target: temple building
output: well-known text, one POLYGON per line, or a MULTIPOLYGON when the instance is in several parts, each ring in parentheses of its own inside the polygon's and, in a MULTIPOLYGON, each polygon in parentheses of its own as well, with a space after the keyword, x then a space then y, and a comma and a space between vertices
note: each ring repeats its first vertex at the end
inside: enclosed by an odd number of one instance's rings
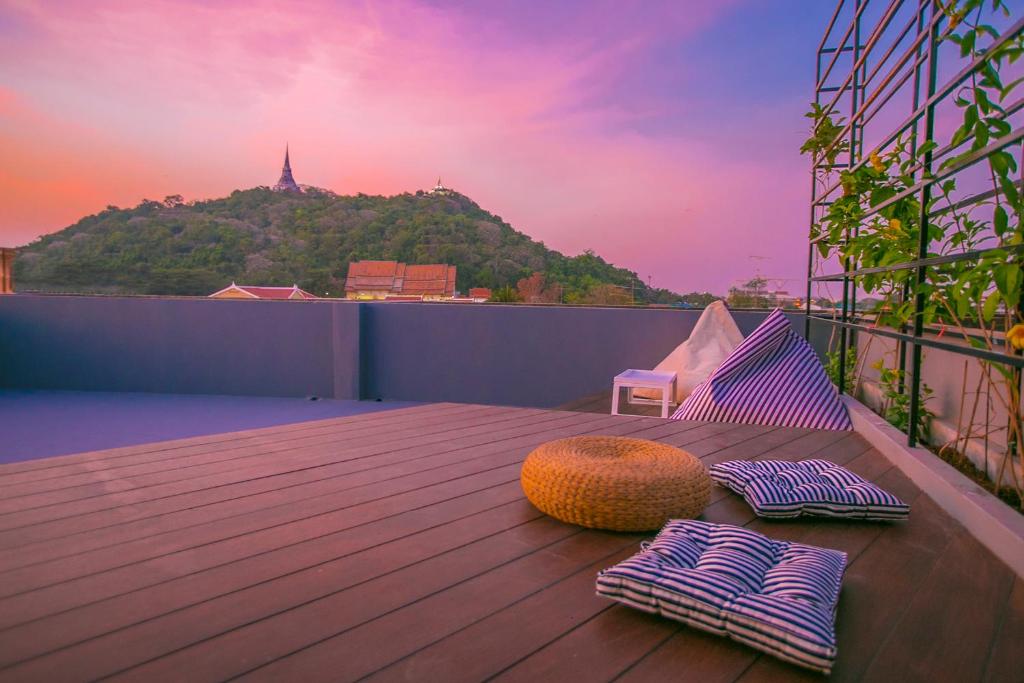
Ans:
POLYGON ((455 193, 452 189, 445 187, 442 183, 439 175, 436 186, 428 193, 435 195, 450 195, 455 193))
POLYGON ((455 295, 456 267, 444 264, 409 265, 394 261, 357 261, 349 264, 348 275, 345 286, 346 298, 364 300, 393 300, 412 301, 419 300, 432 301, 453 299, 455 295))
POLYGON ((279 192, 302 192, 301 188, 294 180, 290 166, 288 146, 286 144, 286 152, 283 166, 280 178, 277 183, 272 189, 279 192))
POLYGON ((314 300, 318 297, 300 288, 295 283, 291 287, 283 286, 258 286, 238 285, 233 282, 228 286, 208 296, 212 298, 223 299, 259 299, 282 300, 314 300))

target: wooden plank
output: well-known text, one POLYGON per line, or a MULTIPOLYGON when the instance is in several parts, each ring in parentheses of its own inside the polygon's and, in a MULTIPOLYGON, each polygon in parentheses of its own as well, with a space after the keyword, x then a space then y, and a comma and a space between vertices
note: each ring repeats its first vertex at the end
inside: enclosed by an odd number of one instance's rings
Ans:
MULTIPOLYGON (((118 561, 104 555, 96 558, 94 567, 116 566, 76 578, 11 595, 0 600, 0 628, 5 628, 47 615, 166 581, 170 579, 350 529, 480 491, 491 490, 495 503, 506 502, 521 495, 518 479, 518 465, 513 465, 454 480, 401 492, 388 491, 367 494, 368 500, 349 505, 334 504, 333 508, 311 515, 308 507, 295 513, 300 519, 267 527, 264 519, 228 520, 238 533, 214 537, 199 547, 192 545, 186 553, 177 545, 167 545, 168 552, 162 552, 160 547, 147 551, 151 558, 118 566, 118 561), (244 534, 245 528, 259 528, 244 534)), ((45 580, 60 576, 61 569, 55 566, 45 580)), ((74 574, 81 572, 81 568, 71 566, 67 573, 74 574)), ((26 576, 24 584, 37 583, 26 576)))
MULTIPOLYGON (((317 622, 321 628, 360 623, 483 572, 578 534, 580 530, 539 515, 522 521, 535 513, 517 503, 458 520, 440 527, 369 548, 300 573, 284 577, 176 612, 162 619, 145 621, 129 629, 120 629, 3 671, 19 678, 53 681, 69 673, 78 678, 94 679, 124 671, 124 677, 139 680, 174 678, 174 671, 195 671, 194 680, 222 680, 302 643, 310 623, 317 622), (289 624, 288 633, 267 629, 267 615, 289 624)), ((23 634, 16 643, 38 651, 30 635, 47 637, 44 629, 35 629, 36 634, 23 634)), ((49 636, 46 649, 58 644, 49 636)))
POLYGON ((608 601, 595 596, 594 584, 596 572, 628 557, 637 550, 634 544, 616 555, 572 574, 517 602, 430 644, 362 679, 369 681, 397 681, 420 680, 470 683, 488 679, 560 636, 582 621, 589 620, 608 608, 608 601))
POLYGON ((992 648, 983 678, 983 680, 995 683, 1019 679, 1024 669, 1024 616, 1024 579, 1017 577, 1014 581, 1011 593, 1007 600, 1005 613, 992 644, 992 648))
MULTIPOLYGON (((579 628, 586 635, 580 636, 570 629, 569 635, 559 638, 534 655, 519 662, 510 670, 518 680, 531 679, 540 672, 555 678, 582 679, 586 677, 609 679, 619 674, 648 652, 664 642, 668 636, 680 631, 678 625, 620 607, 600 614, 579 628), (610 639, 599 636, 610 630, 614 634, 615 614, 634 615, 628 623, 629 640, 610 639), (575 670, 572 665, 586 662, 585 666, 575 670), (595 673, 594 666, 608 667, 595 673)), ((708 646, 708 642, 721 640, 688 628, 686 637, 678 638, 665 652, 673 653, 680 648, 686 649, 685 672, 660 669, 659 659, 653 660, 633 674, 638 679, 660 680, 668 677, 695 680, 730 680, 744 670, 759 655, 740 646, 718 643, 708 646)), ((468 659, 465 652, 441 650, 442 644, 414 656, 394 670, 395 678, 415 674, 437 675, 442 672, 427 668, 432 663, 459 661, 460 665, 468 659), (428 654, 436 649, 437 653, 424 664, 420 662, 420 654, 428 654)), ((869 544, 877 532, 877 525, 865 524, 860 525, 867 533, 856 536, 849 535, 842 549, 854 553, 869 544)), ((821 525, 811 521, 798 530, 789 525, 792 541, 811 534, 821 525)), ((505 643, 516 635, 497 627, 489 629, 489 642, 505 643)), ((846 439, 848 452, 854 453, 867 446, 854 439, 846 439)), ((821 447, 830 449, 837 439, 825 439, 821 447)), ((533 625, 536 615, 527 620, 518 619, 521 624, 533 625)), ((866 476, 872 473, 859 467, 866 476)), ((750 523, 757 526, 760 519, 750 523)))
POLYGON ((684 683, 725 683, 733 681, 750 665, 756 655, 751 650, 730 640, 693 629, 679 629, 674 636, 669 638, 615 679, 621 683, 636 683, 656 681, 680 681, 684 683))
POLYGON ((997 624, 1006 606, 1005 602, 1014 579, 1012 572, 962 529, 952 539, 915 595, 887 641, 875 652, 874 658, 864 671, 864 678, 909 681, 953 680, 958 681, 979 680, 983 675, 997 624))
MULTIPOLYGON (((532 446, 554 437, 591 432, 653 438, 691 450, 709 463, 739 457, 794 459, 822 457, 844 464, 913 504, 908 524, 831 523, 815 520, 776 522, 754 519, 740 497, 718 491, 708 514, 780 538, 839 548, 851 554, 838 620, 840 655, 832 680, 940 678, 948 673, 968 679, 1006 680, 1020 669, 1024 587, 905 477, 855 435, 764 427, 538 411, 531 416, 512 410, 498 429, 472 422, 441 436, 403 437, 384 445, 404 421, 376 417, 374 427, 345 423, 352 440, 332 453, 316 452, 315 437, 292 450, 308 467, 274 474, 262 465, 211 475, 193 492, 162 484, 98 497, 107 508, 74 517, 79 502, 60 504, 65 517, 26 527, 52 535, 37 542, 25 535, 21 552, 0 550, 0 560, 19 566, 11 576, 32 586, 31 568, 53 582, 0 600, 0 680, 78 680, 113 675, 127 679, 222 680, 227 677, 345 679, 376 673, 382 679, 478 680, 485 675, 511 679, 753 680, 798 680, 809 675, 747 648, 594 598, 593 573, 636 550, 637 537, 582 531, 544 517, 524 501, 518 482, 518 464, 532 446), (931 659, 922 669, 908 650, 931 659)), ((99 469, 146 476, 154 470, 125 459, 124 468, 99 460, 99 469)), ((292 438, 259 429, 249 445, 260 439, 277 439, 275 449, 292 438)), ((239 444, 229 439, 188 449, 232 449, 239 444)))
MULTIPOLYGON (((497 682, 510 683, 518 681, 560 681, 564 683, 612 680, 677 631, 679 627, 675 622, 619 605, 606 608, 596 616, 568 629, 565 634, 517 661, 497 674, 493 680, 497 682)), ((656 680, 676 680, 681 674, 674 672, 656 680)))
MULTIPOLYGON (((583 571, 591 574, 621 556, 639 540, 636 536, 587 531, 533 553, 521 559, 498 567, 386 614, 374 609, 367 614, 382 614, 357 626, 339 630, 337 625, 325 624, 322 616, 292 627, 288 622, 269 623, 266 627, 277 633, 293 632, 301 635, 307 646, 247 674, 246 680, 353 680, 364 676, 441 638, 540 591, 567 576, 583 571)), ((351 609, 360 609, 348 601, 351 609)), ((416 583, 409 579, 402 584, 416 583)))
POLYGON ((391 409, 357 415, 302 422, 231 432, 221 432, 191 437, 56 456, 0 465, 0 477, 21 476, 34 472, 38 476, 48 476, 50 472, 70 467, 95 463, 100 464, 126 456, 149 455, 157 458, 185 448, 208 447, 214 448, 219 444, 244 440, 253 442, 281 434, 295 435, 340 427, 354 423, 365 425, 380 419, 398 419, 430 413, 449 413, 465 409, 465 405, 449 403, 432 403, 409 407, 391 409))
MULTIPOLYGON (((215 554, 212 549, 227 545, 241 553, 247 538, 256 543, 252 553, 270 550, 276 530, 287 535, 305 529, 323 533, 324 522, 376 507, 389 510, 408 497, 456 487, 459 496, 468 490, 510 482, 518 483, 519 463, 526 452, 521 448, 506 453, 507 465, 488 469, 494 462, 470 461, 469 468, 481 471, 475 474, 443 468, 399 480, 391 480, 348 492, 342 502, 333 497, 307 498, 291 504, 178 530, 120 545, 78 555, 71 562, 63 559, 3 573, 0 589, 7 598, 0 600, 0 625, 6 624, 8 619, 38 618, 41 609, 53 611, 74 607, 88 585, 103 598, 138 587, 134 584, 147 572, 133 570, 154 565, 161 567, 161 579, 167 580, 170 566, 176 565, 175 556, 192 557, 191 548, 202 548, 204 560, 215 554)), ((636 429, 635 422, 615 418, 615 425, 622 430, 636 429)), ((184 564, 188 571, 198 571, 202 567, 193 562, 184 564)), ((578 425, 570 433, 583 431, 578 425)), ((599 424, 610 419, 598 417, 599 424)))
MULTIPOLYGON (((46 528, 55 537, 0 551, 0 566, 4 571, 70 556, 169 531, 207 524, 213 521, 327 495, 335 495, 382 481, 393 480, 454 465, 462 465, 490 456, 503 456, 520 452, 520 448, 509 449, 507 443, 499 441, 474 449, 458 449, 427 456, 420 455, 396 462, 355 468, 341 462, 327 466, 315 478, 308 469, 302 472, 303 477, 296 483, 290 480, 275 487, 273 480, 254 492, 246 491, 227 496, 219 488, 215 497, 183 496, 170 508, 165 498, 147 505, 145 517, 140 514, 141 505, 130 508, 137 518, 133 521, 127 520, 124 515, 106 516, 107 524, 102 519, 90 519, 93 528, 86 529, 78 519, 50 523, 46 528)), ((590 430, 602 426, 600 422, 581 425, 552 422, 537 437, 590 430)), ((25 527, 21 531, 27 541, 39 533, 38 527, 25 527)), ((517 460, 507 457, 503 465, 517 460)), ((234 491, 243 485, 225 487, 234 491)), ((632 425, 622 424, 624 430, 632 425)))
POLYGON ((552 419, 550 413, 539 412, 526 415, 501 409, 489 409, 451 421, 426 419, 423 423, 384 425, 369 433, 357 436, 326 434, 300 440, 284 442, 269 448, 230 448, 211 453, 45 480, 11 487, 12 495, 0 501, 0 514, 76 500, 110 492, 135 489, 181 480, 201 478, 216 473, 236 470, 284 460, 284 455, 290 463, 318 460, 335 452, 341 447, 357 454, 357 447, 373 448, 376 453, 386 444, 393 444, 396 448, 413 443, 430 443, 447 439, 452 431, 463 428, 478 432, 487 431, 490 423, 496 429, 505 425, 528 423, 532 420, 552 419))
MULTIPOLYGON (((52 634, 60 634, 64 639, 59 642, 64 646, 77 642, 68 638, 84 639, 95 633, 95 629, 122 629, 130 625, 130 621, 112 621, 109 617, 109 612, 118 610, 103 604, 95 603, 85 608, 64 613, 54 618, 36 621, 24 630, 25 637, 16 648, 18 652, 34 651, 41 647, 55 647, 52 634)), ((150 591, 141 590, 131 594, 131 606, 145 605, 147 609, 131 609, 128 618, 153 624, 162 623, 152 620, 164 610, 180 610, 176 613, 180 618, 184 613, 183 609, 190 603, 170 604, 160 592, 168 584, 161 584, 150 591)), ((621 420, 616 419, 613 427, 604 429, 605 433, 634 433, 645 437, 648 431, 658 429, 658 425, 652 425, 647 421, 621 420)), ((194 574, 186 577, 191 587, 186 591, 180 592, 193 602, 211 597, 208 584, 203 586, 204 590, 193 588, 200 575, 194 574)), ((217 622, 205 615, 184 630, 194 636, 199 633, 209 632, 211 625, 217 622)), ((232 574, 235 580, 230 588, 239 592, 245 584, 238 580, 252 577, 253 569, 240 568, 232 574)), ((229 607, 217 608, 217 613, 233 616, 236 612, 229 607)), ((516 460, 523 458, 521 449, 516 460)), ((266 601, 249 601, 259 604, 266 601)), ((226 586, 221 585, 221 590, 227 590, 226 586)), ((268 586, 272 584, 263 584, 257 587, 268 586)), ((543 434, 537 436, 551 436, 543 434)))
POLYGON ((305 430, 283 429, 255 438, 239 438, 151 452, 108 460, 95 460, 42 471, 23 472, 6 476, 1 480, 3 499, 88 483, 100 477, 109 478, 127 477, 169 469, 182 468, 278 451, 273 446, 280 445, 295 448, 342 441, 353 442, 384 434, 397 438, 419 427, 429 431, 446 428, 455 423, 462 424, 500 414, 499 420, 523 416, 522 412, 492 407, 471 407, 457 412, 451 407, 442 407, 431 411, 422 411, 410 416, 394 416, 361 422, 350 421, 337 425, 328 425, 305 430))
MULTIPOLYGON (((7 568, 26 565, 29 558, 35 562, 67 556, 88 548, 97 548, 133 538, 237 515, 249 511, 282 505, 298 500, 336 493, 377 481, 398 477, 507 450, 511 442, 498 441, 479 446, 470 454, 459 448, 425 454, 415 450, 392 451, 387 458, 364 459, 357 462, 343 458, 334 462, 273 478, 261 478, 255 487, 248 480, 219 487, 210 495, 205 491, 133 505, 129 514, 80 516, 8 532, 3 536, 10 549, 0 550, 0 567, 7 568)), ((556 420, 534 425, 543 434, 573 433, 604 424, 601 420, 581 424, 570 417, 568 421, 556 420)))
MULTIPOLYGON (((286 458, 278 458, 268 464, 256 466, 135 489, 115 491, 111 494, 0 515, 0 529, 7 530, 58 519, 76 517, 93 512, 219 487, 244 481, 282 475, 300 471, 320 468, 333 463, 374 457, 402 459, 410 451, 426 455, 452 449, 452 433, 441 433, 419 440, 412 436, 402 441, 350 449, 346 449, 344 443, 319 449, 308 449, 286 458)), ((587 423, 602 419, 599 415, 567 414, 554 417, 535 417, 539 423, 559 418, 580 423, 587 423)), ((493 429, 485 429, 483 438, 477 438, 475 446, 486 443, 489 435, 496 433, 493 429)), ((471 426, 464 428, 482 431, 471 426)))
MULTIPOLYGON (((605 434, 618 432, 629 433, 633 431, 641 435, 646 435, 644 431, 650 429, 657 429, 656 425, 650 426, 648 421, 636 421, 615 419, 613 428, 606 428, 602 430, 605 434)), ((87 623, 92 624, 97 621, 98 615, 78 614, 75 618, 80 623, 87 623)), ((161 602, 158 598, 152 595, 147 595, 143 601, 146 604, 155 604, 161 602)), ((252 569, 245 571, 238 571, 242 578, 252 573, 252 569)), ((67 632, 67 627, 60 629, 50 629, 50 631, 63 633, 67 632)), ((520 451, 513 461, 517 462, 521 459, 524 451, 520 451)), ((151 618, 158 614, 152 612, 144 614, 144 618, 151 618)), ((126 624, 122 623, 117 626, 122 629, 126 624)), ((47 627, 43 624, 43 632, 47 632, 47 627)), ((124 553, 119 553, 118 557, 122 557, 124 553)), ((134 597, 138 598, 139 594, 137 592, 134 597)), ((607 419, 598 422, 599 425, 607 419)), ((135 617, 141 617, 137 613, 135 617)))

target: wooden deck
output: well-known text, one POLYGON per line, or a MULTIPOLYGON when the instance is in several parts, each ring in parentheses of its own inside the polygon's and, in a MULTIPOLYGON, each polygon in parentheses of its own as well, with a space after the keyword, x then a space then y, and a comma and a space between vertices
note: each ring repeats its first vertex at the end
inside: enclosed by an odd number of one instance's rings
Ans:
POLYGON ((540 681, 748 681, 817 678, 739 645, 607 602, 594 596, 595 573, 636 551, 641 536, 587 531, 546 518, 524 500, 518 482, 519 463, 532 447, 549 439, 585 433, 634 435, 682 446, 711 463, 733 458, 829 457, 911 501, 913 513, 908 524, 761 522, 738 498, 716 488, 705 519, 743 525, 776 537, 843 549, 850 558, 838 615, 840 652, 833 681, 1018 681, 1024 668, 1024 584, 857 435, 514 408, 436 404, 373 414, 14 464, 0 467, 0 681, 159 680, 307 680, 540 681))

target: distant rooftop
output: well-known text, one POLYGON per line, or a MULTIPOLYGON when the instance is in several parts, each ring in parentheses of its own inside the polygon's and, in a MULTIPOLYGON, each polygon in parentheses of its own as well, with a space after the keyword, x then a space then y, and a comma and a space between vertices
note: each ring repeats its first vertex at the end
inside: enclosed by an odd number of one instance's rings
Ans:
POLYGON ((232 282, 229 286, 210 294, 209 298, 231 298, 235 299, 242 298, 282 300, 310 300, 317 299, 317 296, 302 289, 295 284, 289 287, 283 286, 260 286, 238 285, 232 282))
POLYGON ((395 261, 358 261, 350 263, 345 288, 346 294, 351 298, 386 298, 396 296, 406 296, 436 298, 450 298, 454 296, 457 270, 455 266, 440 264, 409 265, 395 261))

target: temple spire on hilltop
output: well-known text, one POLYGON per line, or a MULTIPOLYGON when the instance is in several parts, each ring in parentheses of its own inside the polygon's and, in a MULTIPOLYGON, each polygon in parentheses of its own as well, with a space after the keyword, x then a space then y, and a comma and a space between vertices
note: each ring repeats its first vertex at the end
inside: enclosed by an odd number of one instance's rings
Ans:
POLYGON ((288 145, 286 143, 286 152, 281 175, 279 180, 272 190, 283 192, 301 192, 302 190, 294 180, 290 166, 289 151, 288 145))
POLYGON ((448 195, 453 193, 452 189, 445 187, 442 183, 440 175, 438 178, 437 184, 431 191, 430 189, 430 194, 448 195))

